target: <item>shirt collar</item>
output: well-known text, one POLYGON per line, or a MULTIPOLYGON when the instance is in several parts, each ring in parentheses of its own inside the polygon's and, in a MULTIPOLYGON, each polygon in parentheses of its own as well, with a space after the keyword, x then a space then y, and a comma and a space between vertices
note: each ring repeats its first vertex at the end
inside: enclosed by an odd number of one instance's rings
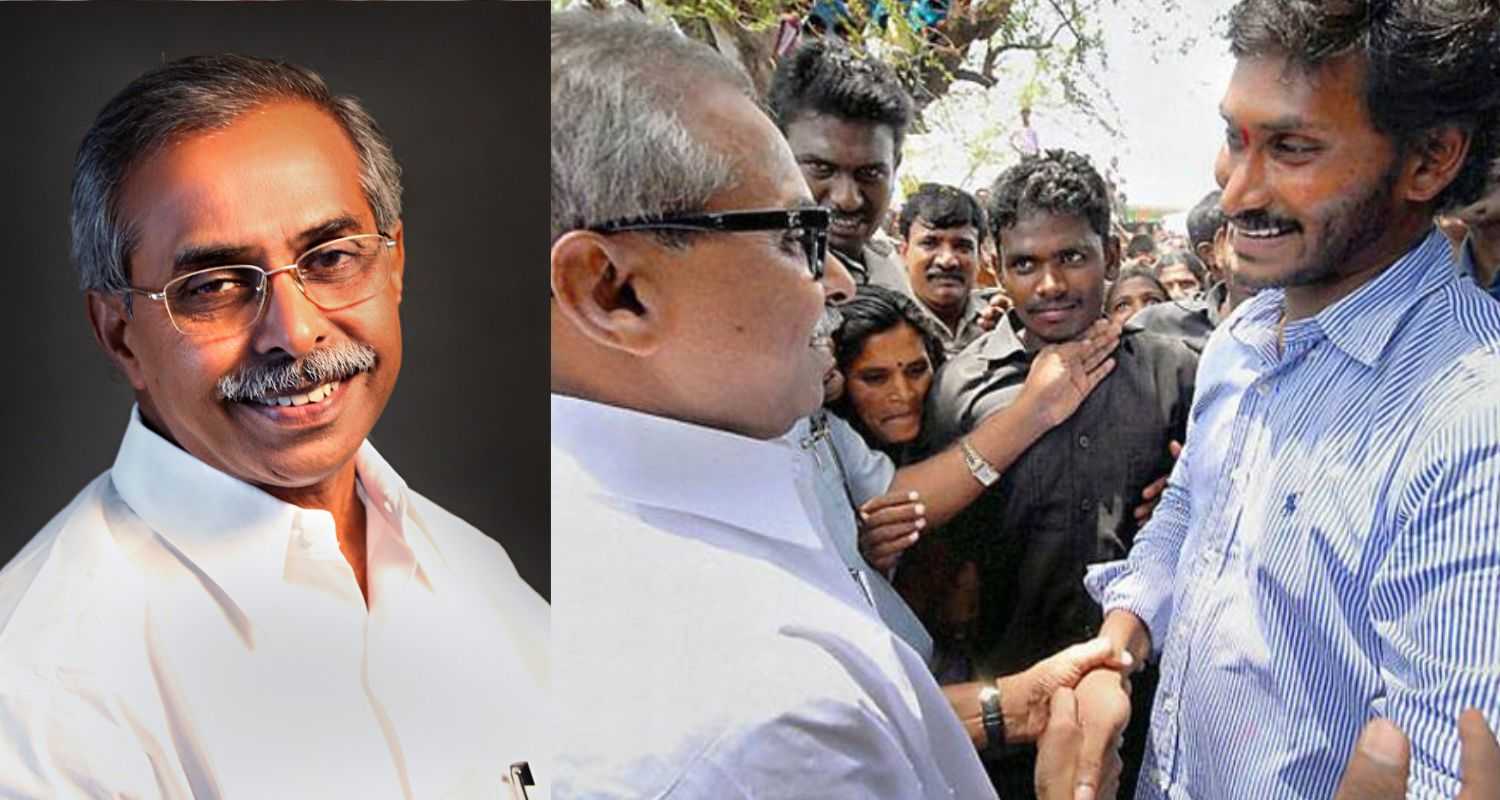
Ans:
POLYGON ((1025 358, 1025 346, 1020 337, 1021 325, 1013 310, 1002 316, 993 330, 985 335, 979 348, 979 356, 988 361, 1000 362, 1018 357, 1025 358))
MULTIPOLYGON (((123 500, 142 521, 234 597, 264 591, 269 582, 282 580, 292 533, 305 528, 334 526, 328 511, 300 508, 282 501, 250 484, 209 466, 143 424, 138 407, 132 409, 131 418, 109 477, 123 500)), ((367 530, 387 529, 397 547, 412 553, 405 540, 404 516, 408 506, 406 484, 366 440, 355 455, 356 471, 368 502, 367 513, 381 515, 385 526, 367 525, 367 530)))
MULTIPOLYGON (((1452 263, 1450 246, 1435 229, 1418 244, 1363 286, 1324 309, 1311 320, 1311 325, 1340 350, 1366 367, 1374 367, 1409 310, 1425 296, 1458 278, 1458 273, 1452 263)), ((1265 329, 1273 328, 1279 323, 1285 304, 1284 289, 1263 291, 1244 303, 1244 312, 1232 316, 1231 333, 1243 343, 1251 345, 1265 336, 1265 329)), ((1293 337, 1288 326, 1288 341, 1293 337)))
POLYGON ((645 505, 701 516, 775 539, 810 548, 821 548, 821 540, 811 523, 812 487, 799 478, 809 473, 799 450, 786 439, 758 440, 707 427, 553 393, 551 400, 551 432, 553 447, 570 456, 600 492, 645 505))

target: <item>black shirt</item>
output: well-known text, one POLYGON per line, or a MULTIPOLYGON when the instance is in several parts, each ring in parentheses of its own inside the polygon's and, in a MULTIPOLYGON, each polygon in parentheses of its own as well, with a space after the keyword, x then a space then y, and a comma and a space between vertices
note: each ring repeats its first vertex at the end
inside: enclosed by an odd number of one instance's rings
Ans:
MULTIPOLYGON (((1171 470, 1170 440, 1183 441, 1198 357, 1178 340, 1130 328, 1122 337, 1113 372, 1093 391, 1074 415, 1039 439, 977 501, 945 527, 942 535, 980 565, 981 599, 975 649, 977 672, 985 677, 1015 673, 1068 645, 1097 634, 1102 611, 1081 583, 1087 565, 1125 557, 1138 528, 1133 515, 1144 487, 1171 470)), ((1021 343, 1014 314, 942 367, 929 394, 927 434, 932 451, 946 447, 986 416, 1014 402, 1024 384, 1033 356, 1021 343)))
MULTIPOLYGON (((1184 440, 1198 357, 1182 340, 1127 326, 1115 354, 1116 366, 1070 418, 1037 440, 982 496, 938 533, 917 545, 951 547, 954 562, 975 561, 980 576, 978 620, 968 651, 979 680, 1014 674, 1069 645, 1097 635, 1103 614, 1082 585, 1087 565, 1125 557, 1138 529, 1133 513, 1146 486, 1171 470, 1170 442, 1184 440)), ((973 429, 978 421, 1015 401, 1021 391, 1034 355, 1020 342, 1018 318, 1013 314, 941 368, 928 398, 925 446, 935 452, 973 429)), ((1133 678, 1132 719, 1124 735, 1121 798, 1131 798, 1145 750, 1157 671, 1150 668, 1133 678)), ((1012 746, 986 752, 987 770, 1003 797, 1033 798, 1034 747, 1012 746)))

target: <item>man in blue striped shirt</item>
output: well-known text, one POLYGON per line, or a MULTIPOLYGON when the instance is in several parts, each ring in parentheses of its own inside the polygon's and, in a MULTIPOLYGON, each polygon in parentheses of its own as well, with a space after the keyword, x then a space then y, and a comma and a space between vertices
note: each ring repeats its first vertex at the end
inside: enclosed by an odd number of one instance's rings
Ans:
MULTIPOLYGON (((1151 524, 1140 533, 1129 558, 1094 568, 1085 582, 1107 611, 1103 632, 1139 657, 1160 657, 1161 676, 1138 798, 1330 797, 1361 728, 1372 717, 1387 717, 1411 738, 1410 796, 1449 799, 1459 790, 1458 714, 1475 706, 1495 728, 1500 719, 1500 307, 1456 271, 1448 245, 1431 227, 1432 214, 1474 201, 1500 145, 1500 7, 1494 0, 1334 0, 1322 3, 1242 0, 1231 13, 1229 34, 1237 65, 1220 107, 1228 131, 1215 168, 1240 273, 1250 288, 1264 289, 1216 330, 1203 353, 1184 451, 1151 524)), ((1078 714, 1086 742, 1079 780, 1085 784, 1130 709, 1117 675, 1098 670, 1077 686, 1078 714)))

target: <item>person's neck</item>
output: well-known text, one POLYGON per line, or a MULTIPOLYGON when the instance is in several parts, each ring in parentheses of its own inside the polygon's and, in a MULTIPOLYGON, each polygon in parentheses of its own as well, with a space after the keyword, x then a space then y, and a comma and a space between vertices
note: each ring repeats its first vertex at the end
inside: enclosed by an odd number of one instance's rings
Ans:
MULTIPOLYGON (((251 483, 257 488, 283 502, 305 509, 326 511, 332 515, 341 552, 353 571, 361 593, 368 603, 366 575, 366 515, 363 502, 358 498, 356 460, 352 458, 330 475, 308 486, 288 487, 251 483)), ((141 415, 142 423, 178 448, 182 447, 165 427, 155 420, 151 411, 142 403, 141 415)))
POLYGON ((830 242, 830 247, 839 255, 846 259, 861 265, 866 265, 864 251, 868 242, 862 241, 857 244, 852 251, 839 247, 834 247, 830 242))
POLYGON ((938 308, 927 306, 928 310, 946 327, 951 334, 956 335, 962 323, 967 303, 950 308, 938 308))
POLYGON ((306 487, 283 487, 261 486, 263 490, 282 501, 301 508, 328 511, 333 517, 340 551, 351 568, 362 596, 368 606, 369 597, 367 578, 367 517, 364 503, 358 496, 356 467, 352 458, 349 463, 327 479, 306 487))
MULTIPOLYGON (((1430 208, 1424 218, 1419 212, 1391 225, 1381 237, 1367 248, 1357 264, 1346 271, 1340 271, 1327 280, 1302 286, 1290 286, 1285 289, 1285 322, 1294 322, 1312 317, 1372 280, 1421 243, 1431 231, 1431 215, 1430 208)), ((1336 269, 1343 265, 1334 265, 1336 269)))

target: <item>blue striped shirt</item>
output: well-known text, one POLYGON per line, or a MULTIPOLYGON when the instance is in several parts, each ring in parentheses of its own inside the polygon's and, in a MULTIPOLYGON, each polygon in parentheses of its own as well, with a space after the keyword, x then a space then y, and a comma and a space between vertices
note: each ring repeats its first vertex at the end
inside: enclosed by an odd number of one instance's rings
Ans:
POLYGON ((1248 301, 1215 332, 1203 354, 1185 448, 1151 523, 1139 534, 1129 558, 1093 567, 1085 583, 1106 609, 1129 609, 1147 624, 1162 667, 1138 798, 1330 797, 1362 725, 1373 715, 1389 717, 1412 739, 1411 796, 1449 799, 1459 790, 1458 714, 1463 707, 1479 707, 1494 727, 1500 720, 1500 306, 1458 273, 1445 240, 1434 233, 1371 281, 1315 316, 1286 325, 1284 352, 1276 339, 1285 295, 1269 290, 1248 301))

